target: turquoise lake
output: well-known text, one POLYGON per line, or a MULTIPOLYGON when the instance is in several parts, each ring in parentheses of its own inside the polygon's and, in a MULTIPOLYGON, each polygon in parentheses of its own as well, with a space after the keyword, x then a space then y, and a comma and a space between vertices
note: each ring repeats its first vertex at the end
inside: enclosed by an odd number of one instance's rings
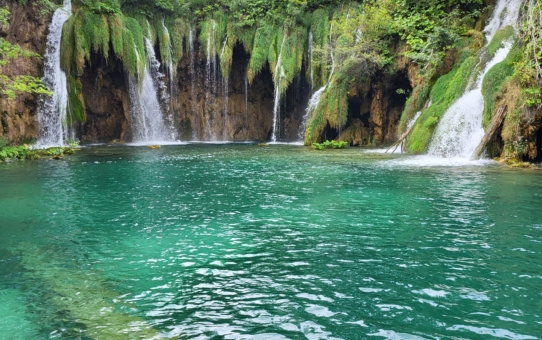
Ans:
POLYGON ((542 170, 515 170, 491 162, 468 166, 423 166, 414 156, 388 155, 357 149, 318 152, 301 146, 279 145, 260 147, 250 143, 221 145, 203 144, 165 146, 158 150, 129 146, 92 146, 64 159, 0 163, 0 339, 424 339, 538 339, 542 337, 542 170))

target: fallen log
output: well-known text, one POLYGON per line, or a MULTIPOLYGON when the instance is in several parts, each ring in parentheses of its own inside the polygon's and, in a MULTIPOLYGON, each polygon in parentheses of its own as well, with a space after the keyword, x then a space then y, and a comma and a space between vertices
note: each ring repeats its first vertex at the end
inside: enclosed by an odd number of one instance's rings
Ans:
POLYGON ((497 112, 494 116, 485 134, 480 143, 475 150, 472 155, 470 160, 479 160, 482 154, 486 148, 488 144, 492 141, 503 122, 507 112, 507 106, 505 105, 499 108, 497 112))
MULTIPOLYGON (((413 125, 404 133, 401 136, 398 141, 391 145, 385 153, 389 153, 387 152, 394 147, 395 147, 391 154, 393 154, 397 149, 404 141, 412 131, 414 127, 415 124, 411 124, 413 125)), ((403 148, 401 145, 401 150, 402 152, 403 148)))

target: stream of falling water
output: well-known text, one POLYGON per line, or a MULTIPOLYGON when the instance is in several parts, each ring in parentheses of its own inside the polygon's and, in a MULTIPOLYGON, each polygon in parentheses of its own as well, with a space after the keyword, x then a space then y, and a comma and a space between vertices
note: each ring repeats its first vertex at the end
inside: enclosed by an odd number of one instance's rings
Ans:
POLYGON ((213 141, 217 140, 216 134, 214 130, 211 126, 211 114, 216 111, 216 98, 212 98, 214 105, 211 103, 211 99, 216 93, 216 48, 216 24, 213 20, 211 28, 207 34, 207 41, 206 56, 207 60, 206 69, 207 76, 205 110, 205 130, 209 135, 209 140, 213 141), (214 106, 214 109, 209 109, 208 106, 214 106))
MULTIPOLYGON (((129 91, 131 102, 131 111, 133 130, 133 142, 141 142, 145 143, 158 142, 171 142, 175 141, 175 134, 172 125, 171 117, 163 114, 158 98, 158 93, 152 73, 155 73, 155 79, 160 79, 159 71, 160 63, 156 58, 153 46, 149 39, 145 37, 145 44, 148 62, 143 70, 143 74, 138 75, 141 80, 141 84, 134 78, 129 75, 129 91)), ((136 53, 139 61, 139 56, 136 49, 136 53)))
MULTIPOLYGON (((512 46, 512 42, 505 42, 490 61, 486 64, 483 70, 477 77, 474 86, 468 89, 446 112, 442 118, 432 138, 428 153, 432 156, 456 159, 469 159, 485 134, 482 125, 482 116, 484 108, 484 99, 481 90, 484 77, 493 66, 503 61, 507 56, 512 46)), ((488 45, 497 31, 509 25, 515 26, 518 18, 522 0, 499 0, 489 23, 484 30, 488 45)))
POLYGON ((281 45, 280 50, 277 61, 276 68, 275 66, 274 83, 275 88, 274 91, 274 98, 273 119, 273 123, 271 141, 273 142, 277 142, 277 133, 278 128, 277 128, 279 117, 280 111, 281 89, 281 83, 284 76, 284 70, 282 66, 282 53, 284 44, 286 40, 284 36, 281 45))
POLYGON ((169 111, 167 116, 171 116, 173 112, 176 112, 177 108, 176 106, 178 94, 178 89, 176 79, 177 71, 176 73, 176 68, 173 62, 173 49, 172 45, 171 36, 165 24, 165 20, 162 18, 162 27, 167 38, 167 45, 168 49, 167 64, 166 71, 167 69, 167 75, 169 82, 169 93, 168 97, 169 101, 169 105, 167 107, 168 111, 169 111))
POLYGON ((60 69, 60 45, 63 25, 69 18, 72 14, 71 0, 64 0, 63 7, 56 10, 53 16, 52 22, 49 28, 49 33, 47 39, 44 69, 44 83, 53 92, 53 96, 41 96, 37 116, 39 131, 37 145, 41 148, 64 145, 65 139, 75 139, 73 131, 70 131, 70 125, 67 118, 68 102, 68 92, 66 74, 60 69))
POLYGON ((190 64, 191 84, 191 99, 192 121, 192 140, 199 140, 199 120, 197 106, 196 79, 197 77, 195 63, 195 50, 194 31, 193 24, 190 22, 189 41, 190 64))
MULTIPOLYGON (((309 100, 307 107, 298 131, 298 140, 303 143, 304 140, 304 136, 308 121, 312 114, 314 110, 318 107, 321 97, 328 85, 331 81, 335 68, 335 61, 332 40, 332 33, 333 27, 331 23, 330 27, 329 42, 329 51, 332 63, 331 67, 331 71, 328 77, 327 83, 315 92, 313 94, 309 100)), ((311 66, 312 64, 312 31, 309 35, 309 51, 311 66)), ((313 80, 312 65, 311 67, 311 90, 313 80)))
MULTIPOLYGON (((227 75, 223 75, 222 79, 223 87, 224 103, 223 120, 223 124, 222 139, 224 140, 228 140, 226 127, 227 125, 228 111, 229 97, 228 99, 229 91, 229 74, 227 75)), ((222 47, 220 60, 223 57, 228 39, 228 35, 227 33, 222 46, 222 47)))

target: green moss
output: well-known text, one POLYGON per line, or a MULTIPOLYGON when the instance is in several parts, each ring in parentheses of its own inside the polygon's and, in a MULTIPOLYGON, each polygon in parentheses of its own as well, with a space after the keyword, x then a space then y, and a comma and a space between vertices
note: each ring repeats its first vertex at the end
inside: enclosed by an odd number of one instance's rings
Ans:
POLYGON ((233 29, 233 25, 230 23, 228 26, 225 40, 221 49, 219 56, 222 74, 224 79, 228 79, 231 69, 233 54, 233 49, 237 40, 234 33, 233 29))
POLYGON ((515 63, 522 59, 523 55, 523 52, 521 48, 518 44, 515 44, 505 60, 492 67, 487 73, 484 78, 482 86, 482 92, 485 104, 483 118, 483 125, 485 129, 490 124, 497 99, 497 95, 501 90, 508 77, 513 76, 515 68, 515 63))
POLYGON ((76 122, 85 122, 86 118, 86 111, 84 101, 82 85, 80 78, 76 78, 72 76, 68 76, 68 96, 69 100, 68 113, 68 118, 71 123, 76 122))
POLYGON ((114 14, 109 16, 108 17, 108 22, 110 30, 110 34, 111 44, 114 52, 117 57, 121 58, 124 52, 124 46, 123 37, 124 25, 122 16, 119 14, 114 14))
POLYGON ((407 126, 411 119, 413 119, 417 112, 422 110, 429 99, 431 87, 430 82, 430 77, 426 77, 419 85, 417 85, 414 89, 411 96, 408 99, 406 103, 399 123, 398 132, 402 133, 406 131, 407 126))
POLYGON ((310 79, 311 72, 316 88, 324 85, 329 75, 329 71, 327 67, 327 59, 329 59, 327 47, 329 43, 330 27, 329 12, 325 9, 320 8, 314 11, 312 17, 311 30, 313 37, 313 57, 310 61, 307 70, 307 78, 310 79))
POLYGON ((259 26, 255 33, 254 44, 252 50, 251 56, 247 71, 247 79, 251 84, 256 75, 258 75, 265 65, 266 65, 270 47, 274 41, 275 35, 275 27, 263 21, 262 26, 259 26))
POLYGON ((506 27, 496 32, 496 33, 489 44, 487 48, 489 54, 493 57, 497 51, 499 49, 502 47, 504 42, 509 40, 515 35, 515 31, 513 27, 511 26, 506 26, 506 27))
POLYGON ((307 127, 304 141, 305 145, 311 145, 314 143, 321 142, 325 128, 329 125, 330 127, 338 130, 342 129, 346 125, 348 116, 348 92, 346 86, 346 84, 338 82, 331 82, 326 89, 322 96, 318 105, 307 122, 307 127))
MULTIPOLYGON (((407 141, 406 146, 407 151, 414 153, 424 153, 428 146, 435 128, 442 116, 446 111, 464 92, 468 84, 471 75, 477 63, 477 58, 471 55, 454 67, 451 72, 442 76, 437 80, 430 93, 430 98, 432 102, 432 106, 425 110, 418 119, 407 141)), ((461 59, 465 58, 464 54, 461 59)))
POLYGON ((173 63, 175 65, 177 65, 184 54, 190 48, 189 44, 190 22, 186 19, 182 18, 178 18, 171 21, 166 21, 166 25, 168 26, 171 38, 172 45, 173 63))
POLYGON ((75 16, 71 16, 65 23, 63 27, 61 41, 61 46, 60 50, 61 52, 60 59, 61 69, 68 74, 71 74, 73 67, 74 55, 75 49, 74 30, 75 16))

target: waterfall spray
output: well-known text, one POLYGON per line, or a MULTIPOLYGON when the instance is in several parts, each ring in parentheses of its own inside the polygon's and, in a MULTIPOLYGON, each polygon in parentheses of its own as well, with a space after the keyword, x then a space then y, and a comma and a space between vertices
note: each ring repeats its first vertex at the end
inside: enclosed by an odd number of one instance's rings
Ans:
POLYGON ((37 116, 39 129, 37 145, 41 148, 64 145, 65 139, 74 139, 74 133, 70 129, 70 124, 67 113, 68 107, 68 91, 66 74, 60 69, 60 45, 63 25, 68 20, 72 13, 71 0, 64 0, 63 7, 56 10, 54 14, 47 39, 44 70, 44 83, 53 92, 53 96, 44 96, 40 98, 37 116))
MULTIPOLYGON (((491 68, 505 59, 512 48, 512 42, 505 42, 490 61, 486 64, 481 74, 477 75, 473 86, 469 86, 467 91, 446 111, 433 135, 429 148, 429 155, 439 157, 469 159, 484 135, 484 130, 482 126, 482 116, 484 108, 484 99, 481 90, 484 77, 491 68)), ((499 0, 491 19, 484 31, 488 39, 487 44, 497 31, 508 25, 517 23, 522 0, 499 0)))
POLYGON ((275 69, 274 80, 275 89, 274 98, 273 121, 273 126, 271 139, 273 143, 277 141, 277 127, 279 116, 280 111, 281 89, 281 83, 284 76, 284 70, 282 66, 282 53, 284 44, 286 39, 283 37, 275 69))
MULTIPOLYGON (((141 80, 141 85, 134 77, 128 76, 129 91, 131 102, 131 110, 133 130, 134 133, 133 142, 170 142, 175 141, 175 134, 172 128, 172 120, 170 116, 165 116, 160 106, 157 90, 152 74, 155 74, 154 79, 159 79, 164 76, 157 73, 161 64, 156 58, 152 44, 148 38, 145 38, 145 43, 148 60, 148 63, 137 77, 141 80)), ((136 48, 136 55, 139 62, 139 55, 136 48)))

